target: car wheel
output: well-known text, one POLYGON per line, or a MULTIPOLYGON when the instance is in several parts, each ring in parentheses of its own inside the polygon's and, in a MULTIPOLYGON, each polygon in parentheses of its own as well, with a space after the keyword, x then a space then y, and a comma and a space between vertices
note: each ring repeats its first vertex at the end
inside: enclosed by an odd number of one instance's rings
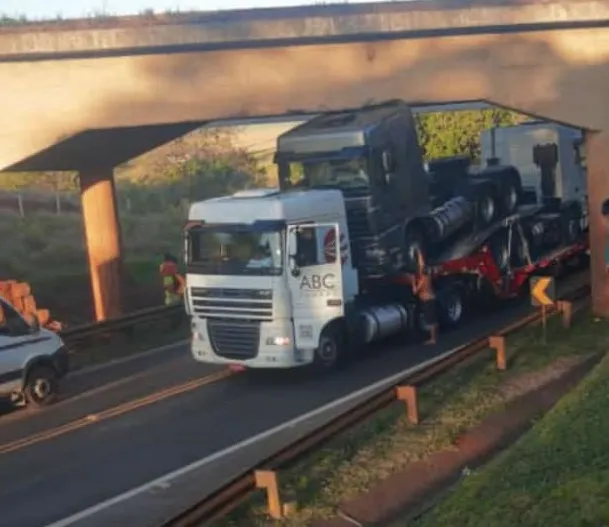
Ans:
POLYGON ((37 407, 43 407, 51 404, 57 399, 58 383, 56 372, 52 367, 46 366, 36 366, 27 375, 23 392, 26 400, 28 404, 37 407))

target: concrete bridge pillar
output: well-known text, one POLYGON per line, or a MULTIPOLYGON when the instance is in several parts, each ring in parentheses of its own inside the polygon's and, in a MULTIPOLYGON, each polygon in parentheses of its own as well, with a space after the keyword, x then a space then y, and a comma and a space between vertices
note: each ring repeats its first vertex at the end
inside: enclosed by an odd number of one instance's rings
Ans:
POLYGON ((604 131, 600 132, 586 132, 586 148, 588 176, 589 212, 590 224, 591 274, 592 308, 595 315, 609 318, 609 274, 606 269, 606 262, 605 257, 607 245, 609 241, 609 217, 605 218, 602 212, 603 202, 609 198, 609 132, 604 131))
POLYGON ((97 168, 79 172, 83 216, 90 269, 90 273, 96 320, 100 321, 122 315, 122 286, 123 270, 121 237, 116 200, 115 186, 112 168, 97 168))

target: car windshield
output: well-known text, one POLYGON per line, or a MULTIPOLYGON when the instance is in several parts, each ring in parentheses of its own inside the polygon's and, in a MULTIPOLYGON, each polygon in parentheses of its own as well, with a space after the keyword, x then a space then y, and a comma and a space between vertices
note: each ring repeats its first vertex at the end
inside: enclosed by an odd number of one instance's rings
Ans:
POLYGON ((337 188, 343 190, 367 189, 370 184, 366 159, 361 157, 356 158, 324 160, 316 159, 289 162, 287 173, 282 177, 286 188, 337 188))
POLYGON ((245 227, 239 229, 219 226, 191 228, 188 232, 188 259, 190 270, 197 273, 224 275, 280 275, 282 271, 282 230, 256 230, 245 227))

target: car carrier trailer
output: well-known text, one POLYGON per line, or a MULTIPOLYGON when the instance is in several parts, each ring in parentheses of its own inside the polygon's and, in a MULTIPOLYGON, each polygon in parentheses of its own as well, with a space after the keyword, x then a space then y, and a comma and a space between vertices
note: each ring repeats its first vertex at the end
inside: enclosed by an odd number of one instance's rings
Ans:
MULTIPOLYGON (((439 321, 444 327, 451 328, 461 324, 471 307, 481 305, 486 306, 492 300, 502 301, 517 298, 528 290, 528 283, 531 276, 550 274, 559 278, 566 269, 579 268, 588 261, 589 248, 587 232, 582 229, 576 238, 567 240, 562 243, 543 251, 531 254, 529 243, 522 224, 523 218, 518 212, 488 230, 486 242, 480 244, 477 250, 450 255, 449 259, 430 265, 430 272, 434 288, 438 292, 437 303, 439 321), (518 240, 510 243, 510 239, 518 240)), ((421 315, 415 302, 413 314, 413 328, 425 329, 421 315)), ((391 278, 395 283, 406 286, 411 283, 411 274, 403 274, 391 278)), ((531 219, 530 215, 525 214, 524 219, 531 219)))
POLYGON ((526 277, 550 261, 558 261, 583 249, 587 239, 586 193, 569 185, 544 186, 542 193, 522 187, 518 169, 496 163, 482 169, 472 167, 464 157, 435 160, 425 170, 410 108, 400 101, 319 116, 279 137, 276 158, 279 168, 279 188, 251 190, 191 204, 185 238, 187 274, 186 305, 192 324, 192 354, 197 361, 255 368, 292 368, 311 364, 329 370, 362 344, 371 344, 395 333, 411 331, 419 319, 416 300, 405 282, 414 270, 417 251, 425 253, 432 268, 442 320, 458 324, 465 309, 448 309, 458 304, 463 307, 489 287, 501 298, 523 287, 526 277))

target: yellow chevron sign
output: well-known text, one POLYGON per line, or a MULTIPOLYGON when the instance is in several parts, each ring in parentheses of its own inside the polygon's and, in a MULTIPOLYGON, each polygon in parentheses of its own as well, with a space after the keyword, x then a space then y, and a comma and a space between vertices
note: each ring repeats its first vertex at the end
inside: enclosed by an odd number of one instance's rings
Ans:
POLYGON ((555 282, 552 277, 540 276, 535 277, 531 277, 530 285, 531 291, 532 306, 549 306, 555 304, 555 282))

